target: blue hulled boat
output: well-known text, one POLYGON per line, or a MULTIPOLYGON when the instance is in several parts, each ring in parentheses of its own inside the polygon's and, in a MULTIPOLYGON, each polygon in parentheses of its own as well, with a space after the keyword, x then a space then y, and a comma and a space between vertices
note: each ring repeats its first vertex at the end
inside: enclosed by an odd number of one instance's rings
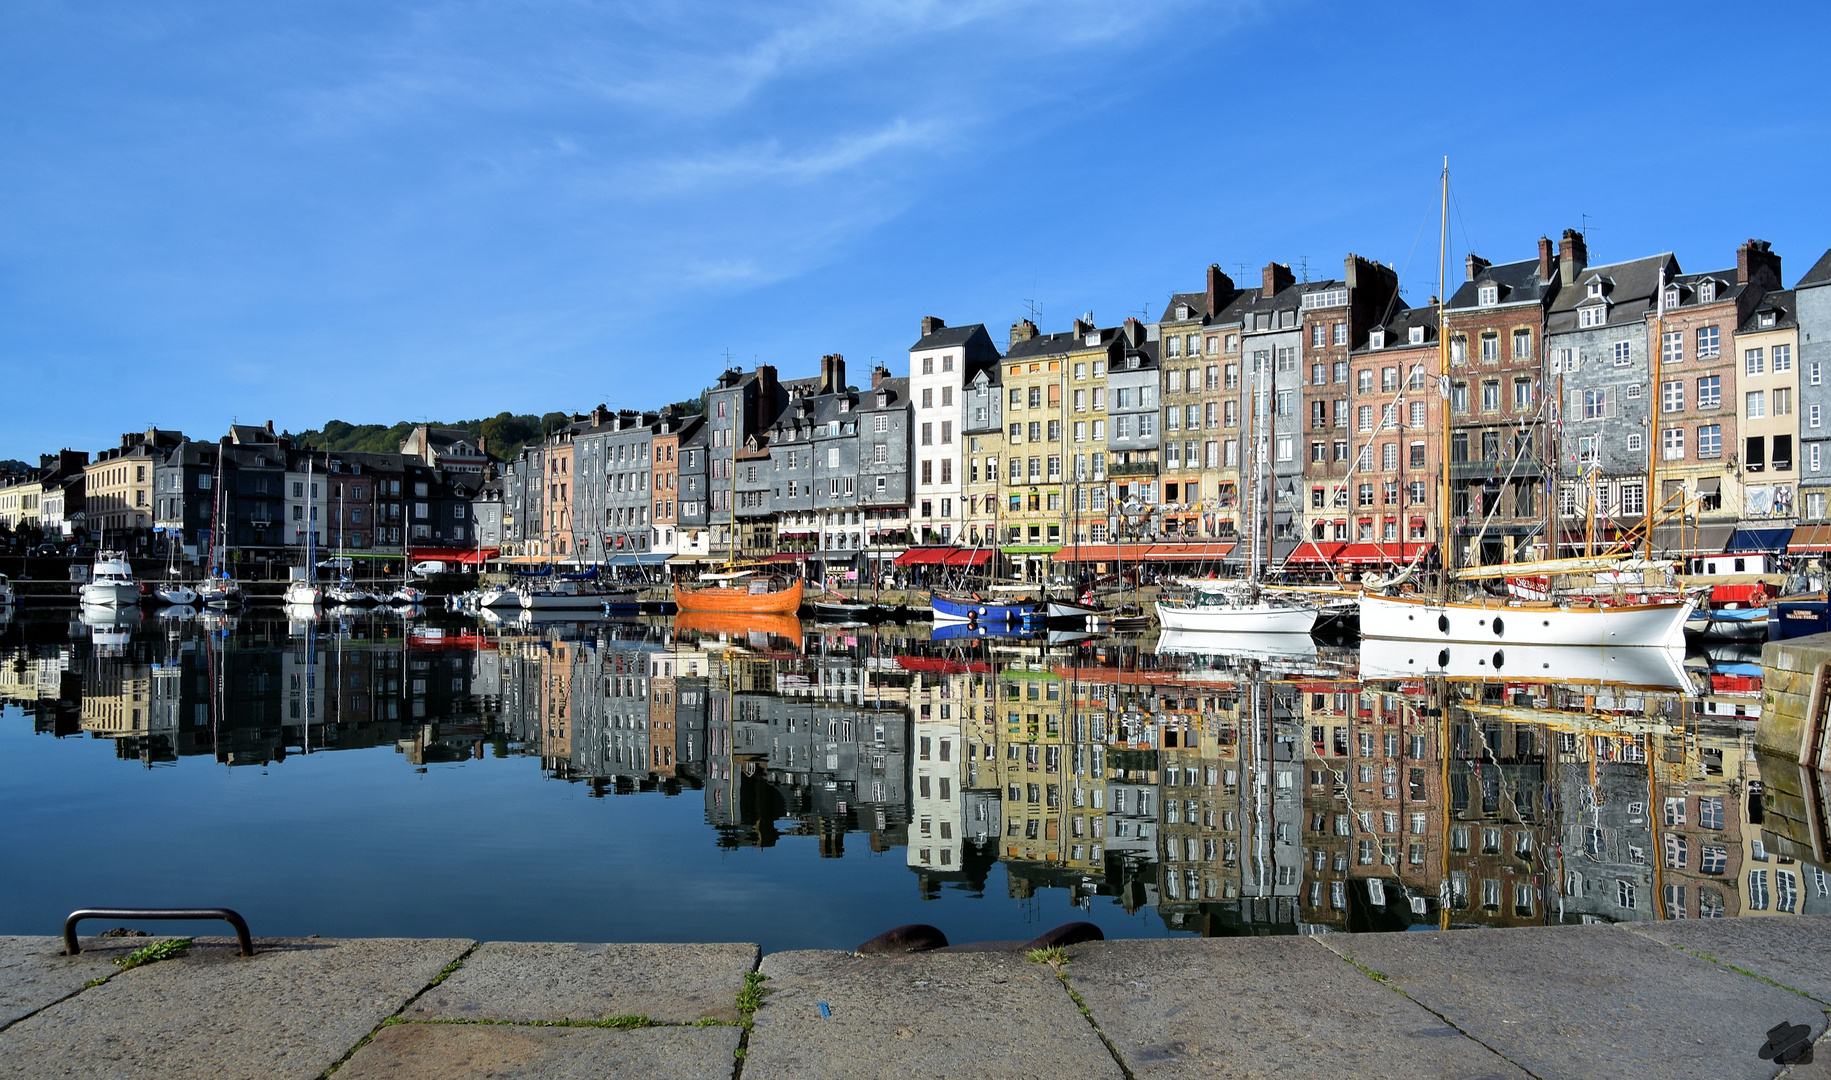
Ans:
POLYGON ((971 622, 981 624, 1016 624, 1035 611, 1038 605, 1033 601, 987 601, 974 596, 957 596, 938 592, 931 592, 931 605, 936 622, 971 622))

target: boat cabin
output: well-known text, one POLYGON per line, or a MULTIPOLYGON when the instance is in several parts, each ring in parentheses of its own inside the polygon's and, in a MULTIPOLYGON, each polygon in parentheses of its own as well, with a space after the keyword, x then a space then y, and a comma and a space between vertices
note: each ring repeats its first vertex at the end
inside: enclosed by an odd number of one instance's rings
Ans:
POLYGON ((1736 553, 1710 556, 1696 556, 1687 559, 1686 576, 1719 576, 1778 573, 1773 556, 1759 553, 1736 553))

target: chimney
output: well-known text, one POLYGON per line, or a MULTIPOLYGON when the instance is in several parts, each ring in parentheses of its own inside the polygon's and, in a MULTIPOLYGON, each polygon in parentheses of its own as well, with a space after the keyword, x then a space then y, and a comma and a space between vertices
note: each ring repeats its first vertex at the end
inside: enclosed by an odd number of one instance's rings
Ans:
POLYGON ((1750 239, 1737 248, 1737 283, 1746 284, 1764 276, 1772 278, 1766 285, 1771 289, 1781 288, 1781 257, 1772 252, 1768 241, 1750 239))
POLYGON ((839 393, 845 391, 845 369, 843 355, 835 353, 821 357, 821 377, 823 393, 839 393))
POLYGON ((946 326, 945 322, 938 317, 930 316, 924 316, 921 321, 921 335, 924 339, 946 326))
POLYGON ((478 451, 479 455, 487 457, 487 437, 479 435, 477 442, 478 451))
POLYGON ((268 435, 275 435, 274 421, 268 419, 265 423, 265 429, 268 435))
POLYGON ((593 426, 600 426, 604 423, 606 416, 606 405, 600 404, 594 407, 591 413, 591 422, 593 426))
POLYGON ((1080 338, 1095 329, 1091 321, 1078 318, 1074 320, 1072 327, 1073 337, 1080 338))
POLYGON ((1561 287, 1574 287, 1578 276, 1587 265, 1587 252, 1582 233, 1572 229, 1566 229, 1563 233, 1558 247, 1559 263, 1559 279, 1561 287))
POLYGON ((887 379, 892 376, 888 368, 882 365, 877 365, 873 368, 872 375, 872 388, 875 390, 887 379))
POLYGON ((1295 284, 1295 276, 1287 264, 1270 263, 1263 269, 1262 282, 1262 298, 1269 298, 1295 284))
POLYGON ((1484 271, 1492 265, 1489 261, 1471 253, 1466 256, 1465 264, 1466 272, 1466 280, 1473 281, 1484 271))
POLYGON ((1124 324, 1124 333, 1129 347, 1136 349, 1144 338, 1143 325, 1136 317, 1127 317, 1124 324))
POLYGON ((1020 342, 1034 339, 1038 334, 1038 329, 1032 321, 1025 319, 1012 324, 1010 332, 1009 345, 1014 346, 1020 342))
POLYGON ((1539 264, 1538 269, 1538 281, 1541 286, 1548 286, 1551 282, 1555 267, 1553 260, 1553 246, 1548 237, 1542 235, 1538 241, 1539 264))
POLYGON ((1206 283, 1206 314, 1210 317, 1217 315, 1221 307, 1234 293, 1234 283, 1220 268, 1217 264, 1212 264, 1207 268, 1206 283))

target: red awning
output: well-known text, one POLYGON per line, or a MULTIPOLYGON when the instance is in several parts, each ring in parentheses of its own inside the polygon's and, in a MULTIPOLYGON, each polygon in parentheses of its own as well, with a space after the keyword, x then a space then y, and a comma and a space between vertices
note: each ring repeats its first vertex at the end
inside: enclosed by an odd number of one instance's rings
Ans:
POLYGON ((1305 542, 1286 559, 1285 566, 1313 566, 1326 565, 1336 560, 1335 556, 1339 551, 1348 546, 1339 542, 1305 542))
POLYGON ((478 548, 410 548, 407 558, 409 562, 438 561, 454 562, 464 565, 475 565, 485 560, 495 558, 499 553, 499 549, 492 547, 478 548))
POLYGON ((1403 565, 1409 563, 1428 546, 1424 544, 1391 542, 1393 543, 1353 543, 1345 545, 1334 557, 1333 561, 1354 565, 1372 566, 1387 565, 1403 565))
POLYGON ((807 558, 807 554, 787 553, 775 553, 764 557, 763 562, 772 563, 794 562, 803 559, 807 558))
POLYGON ((896 558, 893 563, 900 566, 931 565, 954 567, 974 567, 986 564, 992 559, 994 553, 990 550, 931 546, 910 549, 896 558))
POLYGON ((1795 530, 1787 546, 1787 552, 1795 554, 1807 554, 1831 551, 1831 526, 1823 525, 1802 526, 1795 530))

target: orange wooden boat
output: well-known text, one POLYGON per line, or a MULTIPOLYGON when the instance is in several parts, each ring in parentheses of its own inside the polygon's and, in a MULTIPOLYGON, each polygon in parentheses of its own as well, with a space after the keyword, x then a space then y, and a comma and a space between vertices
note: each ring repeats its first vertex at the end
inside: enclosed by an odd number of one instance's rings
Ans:
POLYGON ((676 584, 673 591, 677 609, 682 612, 770 615, 796 614, 802 602, 803 582, 797 578, 786 586, 772 588, 773 583, 765 578, 747 582, 739 581, 730 584, 695 586, 676 584))
POLYGON ((676 618, 674 624, 677 631, 689 631, 704 634, 739 636, 759 634, 782 638, 799 648, 802 637, 801 623, 797 616, 776 614, 760 615, 683 611, 676 618))

